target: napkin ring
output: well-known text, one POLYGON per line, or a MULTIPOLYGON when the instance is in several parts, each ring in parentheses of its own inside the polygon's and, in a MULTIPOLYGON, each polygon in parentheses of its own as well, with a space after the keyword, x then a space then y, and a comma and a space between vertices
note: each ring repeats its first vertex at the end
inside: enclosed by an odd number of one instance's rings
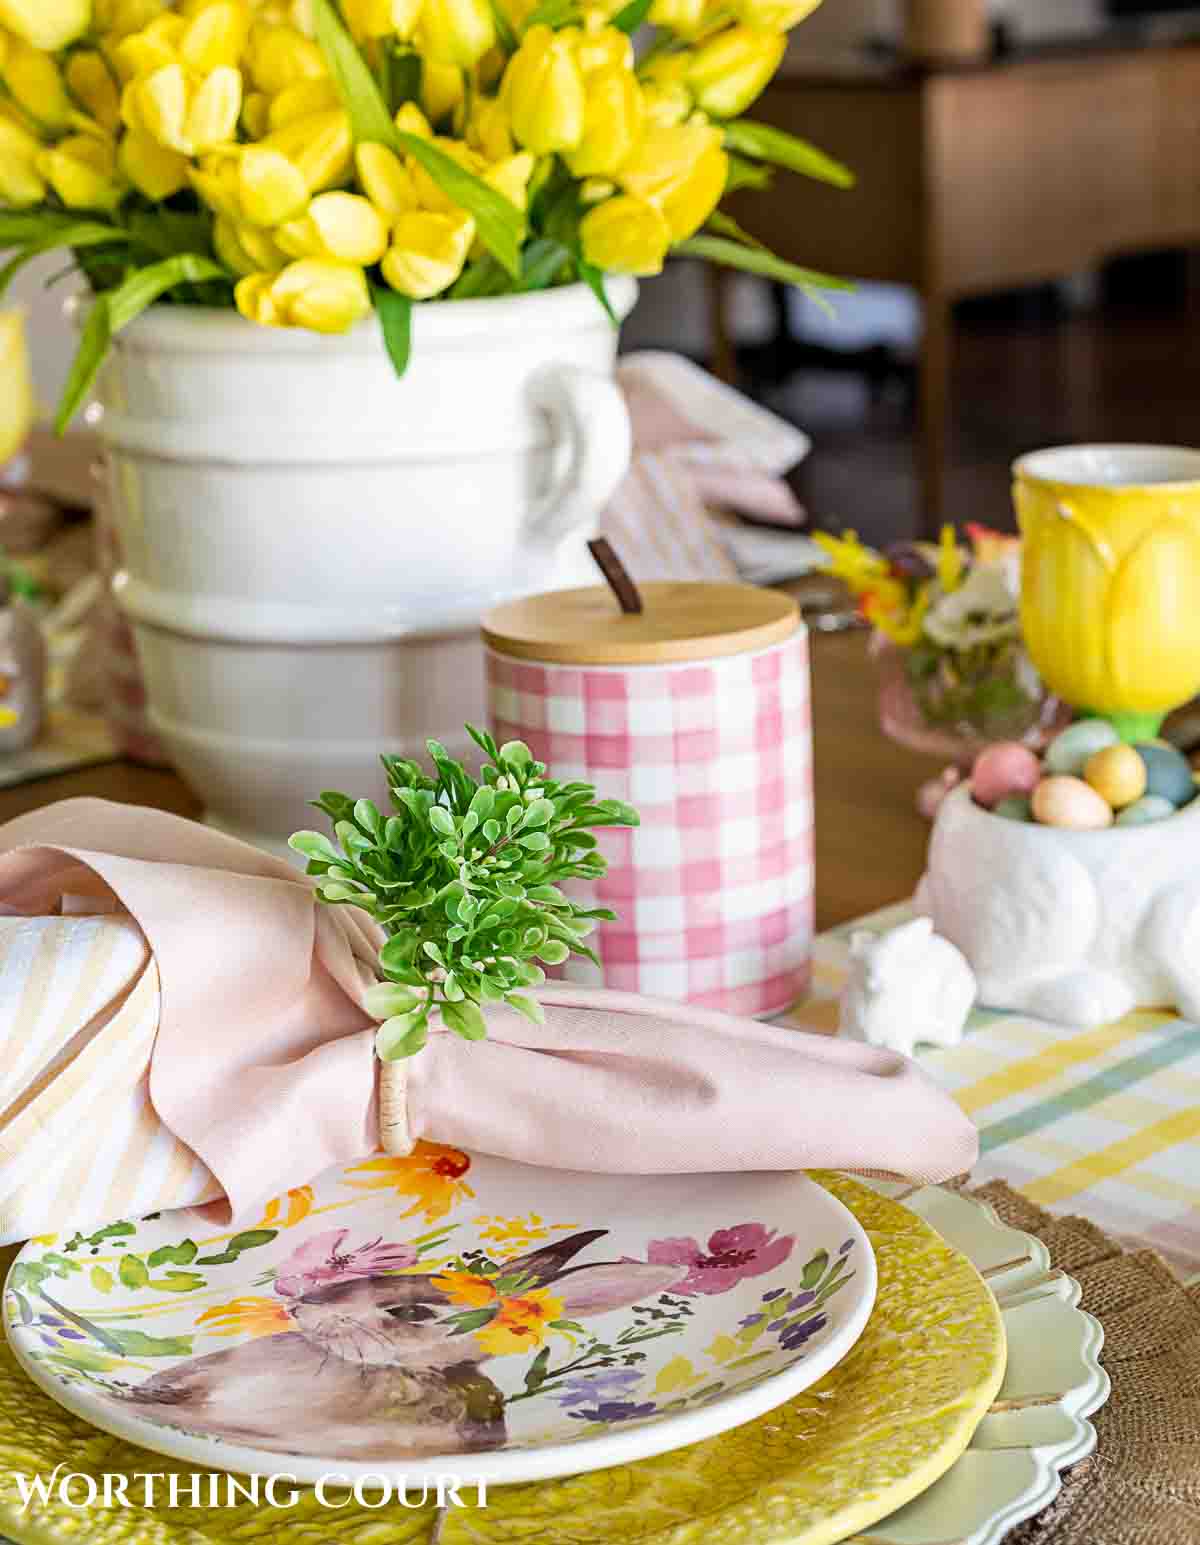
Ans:
POLYGON ((407 1104, 407 1069, 404 1061, 381 1062, 379 1064, 379 1116, 381 1142, 385 1153, 397 1157, 405 1157, 412 1153, 415 1144, 409 1128, 407 1104))

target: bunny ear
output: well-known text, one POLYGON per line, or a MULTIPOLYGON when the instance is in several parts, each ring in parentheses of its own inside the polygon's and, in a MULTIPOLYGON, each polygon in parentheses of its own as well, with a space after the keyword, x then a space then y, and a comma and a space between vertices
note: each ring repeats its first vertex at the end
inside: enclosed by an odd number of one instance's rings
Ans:
POLYGON ((572 1317, 603 1313, 632 1305, 643 1299, 651 1299, 678 1283, 687 1274, 687 1267, 669 1264, 657 1265, 635 1262, 620 1262, 578 1268, 553 1285, 552 1292, 563 1299, 565 1316, 572 1317))
POLYGON ((506 1262, 504 1268, 505 1276, 517 1274, 530 1280, 531 1286, 541 1286, 552 1282, 563 1270, 571 1259, 596 1240, 603 1237, 608 1231, 603 1228, 580 1232, 506 1262))

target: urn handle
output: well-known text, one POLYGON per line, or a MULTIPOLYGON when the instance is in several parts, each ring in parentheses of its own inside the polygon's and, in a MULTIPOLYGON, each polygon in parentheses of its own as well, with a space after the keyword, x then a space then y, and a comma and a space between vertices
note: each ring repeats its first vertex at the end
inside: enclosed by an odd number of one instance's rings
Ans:
POLYGON ((538 543, 556 544, 575 531, 594 531, 598 517, 627 473, 632 455, 632 430, 623 394, 610 374, 573 365, 550 365, 531 377, 529 388, 534 403, 548 416, 557 434, 565 438, 571 450, 566 470, 531 513, 528 528, 530 537, 538 543))

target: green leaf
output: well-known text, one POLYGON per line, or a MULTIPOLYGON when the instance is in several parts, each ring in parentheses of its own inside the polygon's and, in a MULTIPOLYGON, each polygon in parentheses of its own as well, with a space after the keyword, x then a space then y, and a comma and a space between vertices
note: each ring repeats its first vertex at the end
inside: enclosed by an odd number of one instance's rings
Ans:
POLYGON ((543 1024, 545 1020, 545 1013, 542 1005, 535 1000, 519 994, 506 994, 504 1000, 507 1005, 535 1024, 543 1024))
POLYGON ((519 41, 513 29, 507 14, 498 0, 490 0, 490 6, 496 31, 497 39, 500 47, 506 54, 510 55, 517 51, 519 41))
POLYGON ((398 1016, 388 1020, 377 1031, 375 1043, 376 1053, 382 1061, 389 1062, 405 1059, 419 1052, 426 1045, 428 1025, 427 1016, 422 1014, 398 1016))
POLYGON ((498 1312, 498 1305, 466 1312, 454 1317, 452 1322, 454 1327, 452 1334, 456 1335, 469 1333, 481 1328, 491 1322, 498 1312))
POLYGON ((745 188, 750 188, 761 191, 769 187, 773 179, 773 170, 767 165, 749 160, 732 153, 728 153, 729 169, 726 182, 725 191, 730 192, 745 188))
POLYGON ((325 835, 312 831, 300 831, 289 837, 288 846, 311 860, 334 863, 338 862, 341 856, 325 835))
POLYGON ((521 247, 525 234, 525 217, 511 201, 458 163, 428 140, 394 130, 393 135, 397 148, 417 161, 446 195, 475 219, 477 235, 513 280, 521 277, 521 247))
POLYGON ((448 1028, 466 1040, 475 1041, 486 1038, 487 1032, 486 1022, 478 1005, 468 1000, 458 1003, 444 1003, 440 1005, 442 1019, 448 1028))
POLYGON ((156 1337, 134 1330, 111 1329, 106 1333, 112 1336, 126 1355, 137 1357, 191 1357, 193 1350, 193 1337, 189 1335, 166 1337, 156 1337))
POLYGON ((528 767, 533 760, 531 751, 525 743, 520 741, 509 741, 499 748, 499 760, 508 766, 521 769, 528 767))
POLYGON ((620 326, 620 322, 607 295, 604 273, 577 253, 575 259, 576 265, 581 279, 591 290, 614 327, 620 326))
POLYGON ((647 19, 654 0, 628 0, 630 1, 613 16, 610 25, 628 34, 633 34, 647 19))
POLYGON ((800 1285, 803 1290, 810 1290, 816 1287, 829 1264, 829 1256, 827 1251, 821 1250, 811 1258, 804 1268, 800 1285))
POLYGON ((382 330, 386 349, 397 377, 403 377, 410 361, 413 300, 385 285, 372 285, 372 292, 375 308, 382 330))
POLYGON ((119 1281, 126 1287, 132 1290, 136 1290, 146 1285, 150 1279, 150 1275, 145 1263, 136 1255, 126 1255, 121 1258, 118 1270, 119 1281))
POLYGON ((843 189, 854 187, 855 175, 849 168, 805 140, 772 126, 745 119, 738 119, 725 124, 725 145, 727 149, 786 169, 843 189))
POLYGON ((541 1388, 546 1379, 550 1356, 550 1347, 544 1347, 538 1354, 526 1373, 524 1383, 527 1391, 533 1392, 541 1388))
POLYGON ((196 1259, 198 1248, 192 1239, 186 1239, 177 1244, 160 1246, 150 1253, 147 1259, 150 1267, 155 1268, 164 1265, 188 1266, 196 1259))
POLYGON ((525 292, 539 291, 552 285, 562 272, 570 257, 568 250, 558 241, 548 237, 541 237, 527 244, 523 254, 521 289, 525 292))
POLYGON ((6 293, 12 281, 23 267, 45 253, 63 247, 74 249, 94 246, 128 244, 128 237, 120 230, 112 226, 88 221, 81 221, 64 228, 57 228, 38 239, 30 241, 0 269, 0 299, 6 293))
POLYGON ((95 299, 84 326, 80 342, 69 372, 55 420, 55 427, 59 434, 64 433, 84 401, 107 354, 111 341, 108 296, 102 295, 95 299))
POLYGON ((856 288, 852 282, 792 264, 768 252, 745 246, 723 237, 698 235, 676 245, 671 251, 679 255, 697 257, 796 286, 829 310, 828 304, 821 292, 828 289, 846 291, 856 288))
POLYGON ((212 221, 209 215, 178 211, 159 206, 152 212, 134 212, 127 220, 128 235, 139 245, 160 257, 168 257, 185 254, 208 253, 211 240, 212 221))
POLYGON ((725 237, 757 250, 765 252, 769 250, 760 240, 744 230, 733 218, 719 209, 713 211, 706 222, 705 229, 716 235, 725 237))
POLYGON ((363 1005, 367 1013, 380 1021, 408 1014, 420 1004, 422 995, 411 986, 381 983, 367 990, 363 998, 363 1005))
POLYGON ((194 1272, 172 1271, 161 1277, 151 1279, 150 1286, 169 1292, 184 1293, 195 1291, 206 1286, 206 1278, 194 1272))
POLYGON ((548 965, 556 965, 564 963, 569 957, 571 951, 568 945, 559 939, 550 939, 537 950, 538 957, 548 965))
POLYGON ((414 158, 430 176, 442 192, 474 218, 480 240, 515 280, 521 275, 520 250, 525 231, 525 218, 515 205, 428 140, 397 130, 364 58, 328 0, 312 0, 317 38, 349 118, 356 143, 375 142, 414 158))
POLYGON ((96 297, 71 369, 55 421, 59 433, 64 432, 86 397, 103 362, 113 337, 164 294, 180 284, 227 278, 226 271, 207 257, 184 253, 132 273, 121 285, 96 297))
POLYGON ((244 1251, 264 1246, 272 1241, 277 1235, 278 1231, 273 1229, 257 1229, 239 1233, 229 1240, 224 1250, 217 1254, 199 1257, 195 1264, 201 1266, 223 1264, 229 1264, 237 1260, 244 1251))
POLYGON ((429 815, 429 821, 432 828, 442 836, 451 836, 455 834, 456 827, 452 815, 443 806, 435 805, 430 808, 429 815))
POLYGON ((93 1287, 104 1294, 110 1292, 114 1284, 111 1274, 102 1266, 96 1265, 91 1268, 90 1279, 93 1287))

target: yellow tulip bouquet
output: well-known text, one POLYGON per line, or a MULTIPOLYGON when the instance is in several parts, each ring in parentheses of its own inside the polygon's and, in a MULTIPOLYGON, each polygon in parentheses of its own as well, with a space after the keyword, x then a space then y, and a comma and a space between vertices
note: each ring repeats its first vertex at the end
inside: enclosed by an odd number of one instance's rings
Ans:
POLYGON ((604 273, 657 274, 669 252, 690 254, 818 290, 839 282, 773 257, 716 207, 730 189, 766 186, 776 165, 846 187, 849 173, 806 142, 740 117, 780 65, 788 30, 820 0, 339 0, 0 0, 0 248, 15 253, 0 274, 0 292, 22 264, 52 249, 68 249, 95 296, 57 418, 63 428, 83 401, 113 337, 155 301, 234 307, 257 324, 340 333, 376 311, 396 371, 407 367, 413 303, 520 293, 582 279, 605 305, 604 273), (648 39, 635 54, 633 32, 648 39))

